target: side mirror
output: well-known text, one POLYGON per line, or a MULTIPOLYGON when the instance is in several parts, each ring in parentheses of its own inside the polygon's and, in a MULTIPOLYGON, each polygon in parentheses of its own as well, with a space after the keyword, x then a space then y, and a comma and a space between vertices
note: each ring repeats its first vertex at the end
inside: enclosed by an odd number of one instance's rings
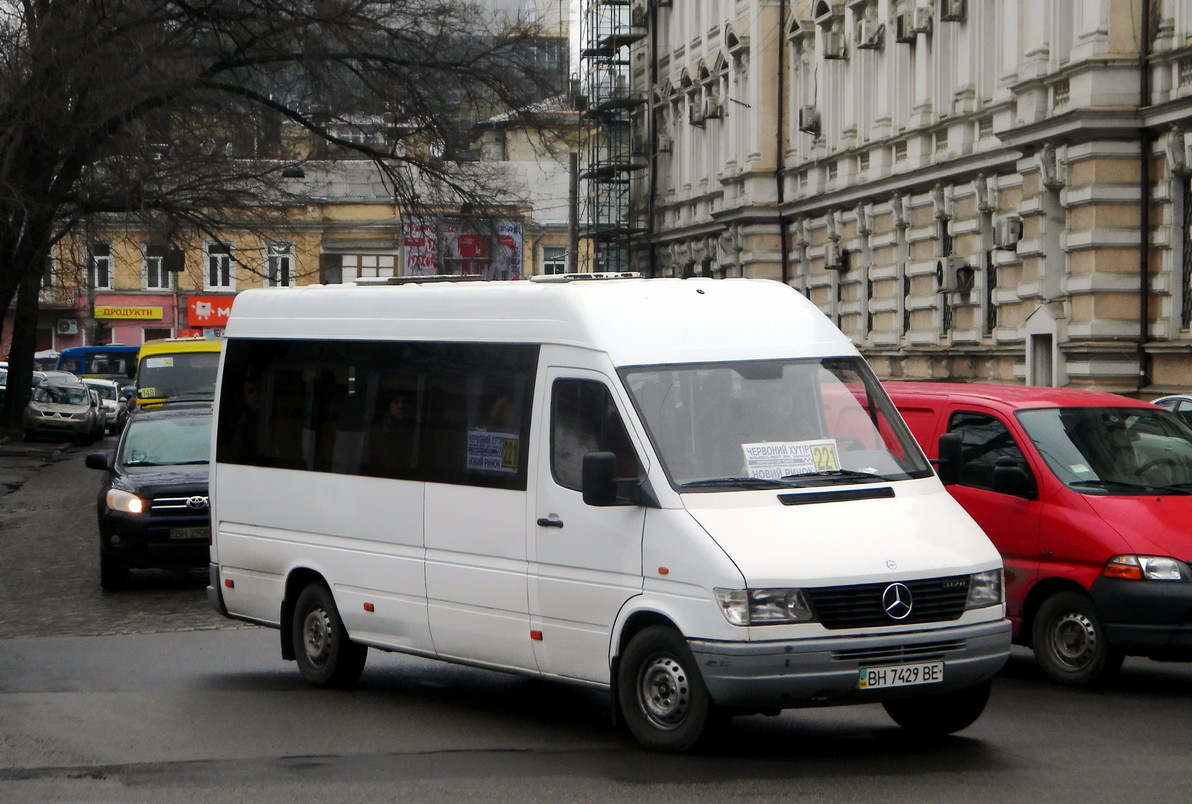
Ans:
POLYGON ((109 470, 108 458, 106 453, 91 453, 86 456, 85 460, 85 464, 87 468, 102 470, 109 470))
POLYGON ((958 433, 944 433, 939 437, 938 446, 938 457, 935 462, 939 478, 944 485, 955 484, 959 482, 962 462, 962 436, 958 433))
POLYGON ((992 479, 992 490, 997 493, 1002 493, 1032 499, 1037 495, 1033 482, 1019 461, 1009 456, 1003 456, 996 459, 992 479))
POLYGON ((617 504, 615 475, 616 465, 616 456, 611 452, 591 452, 584 455, 582 462, 581 481, 583 500, 586 505, 605 507, 617 504))

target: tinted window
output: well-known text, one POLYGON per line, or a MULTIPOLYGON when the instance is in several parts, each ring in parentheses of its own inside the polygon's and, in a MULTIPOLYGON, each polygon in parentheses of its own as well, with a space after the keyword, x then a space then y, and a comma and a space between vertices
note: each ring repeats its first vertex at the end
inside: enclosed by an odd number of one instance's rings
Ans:
POLYGON ((218 461, 294 469, 518 489, 526 488, 525 459, 538 346, 502 344, 451 344, 386 342, 235 340, 228 342, 221 401, 217 454, 218 461))
POLYGON ((959 412, 951 415, 948 431, 958 433, 962 436, 962 462, 960 484, 991 490, 995 464, 998 458, 1006 457, 1012 459, 1025 470, 1029 469, 1022 452, 1007 427, 999 420, 989 415, 972 412, 959 412))
POLYGON ((551 442, 551 462, 552 474, 559 485, 576 490, 581 490, 582 457, 589 452, 613 452, 617 457, 617 476, 622 478, 635 477, 637 473, 636 457, 620 415, 606 386, 599 382, 574 379, 555 380, 552 390, 551 442))

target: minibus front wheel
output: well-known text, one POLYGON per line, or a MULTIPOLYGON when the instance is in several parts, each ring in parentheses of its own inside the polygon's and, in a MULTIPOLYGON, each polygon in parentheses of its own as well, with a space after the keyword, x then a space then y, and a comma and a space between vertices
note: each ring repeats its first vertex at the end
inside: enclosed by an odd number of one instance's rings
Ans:
POLYGON ((323 583, 313 582, 303 588, 296 601, 292 623, 293 642, 297 661, 302 678, 313 687, 348 688, 360 678, 367 655, 367 647, 351 641, 328 588, 323 583))
POLYGON ((685 751, 699 742, 712 719, 714 706, 693 656, 685 640, 675 629, 665 626, 649 626, 630 639, 618 665, 618 701, 624 721, 637 741, 644 747, 652 750, 674 752, 685 751))

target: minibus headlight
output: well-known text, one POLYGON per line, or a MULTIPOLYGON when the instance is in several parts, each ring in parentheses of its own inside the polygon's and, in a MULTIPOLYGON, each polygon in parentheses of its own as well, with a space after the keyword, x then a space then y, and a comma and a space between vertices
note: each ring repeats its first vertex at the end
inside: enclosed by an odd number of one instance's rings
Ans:
POLYGON ((737 625, 748 625, 748 609, 746 591, 737 589, 722 589, 718 588, 713 591, 723 614, 730 624, 737 625))
POLYGON ((1137 555, 1118 555, 1110 559, 1104 567, 1103 575, 1110 578, 1130 580, 1171 580, 1178 581, 1182 579, 1179 560, 1168 557, 1137 555))
POLYGON ((143 499, 126 491, 118 489, 108 489, 105 502, 109 510, 126 513, 139 514, 143 512, 145 507, 143 499))
POLYGON ((716 589, 715 594, 723 614, 730 623, 736 625, 752 625, 811 622, 814 617, 801 589, 776 588, 740 590, 730 589, 716 589))
POLYGON ((969 591, 965 609, 981 608, 1001 604, 1003 600, 1003 572, 1001 568, 973 574, 970 578, 969 591))

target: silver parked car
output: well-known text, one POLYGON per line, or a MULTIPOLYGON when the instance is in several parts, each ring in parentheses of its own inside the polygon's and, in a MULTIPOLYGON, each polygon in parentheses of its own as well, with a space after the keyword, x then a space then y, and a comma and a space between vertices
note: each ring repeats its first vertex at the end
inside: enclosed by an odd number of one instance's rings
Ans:
POLYGON ((84 383, 97 391, 106 414, 106 428, 109 433, 116 434, 123 429, 129 413, 128 399, 121 392, 121 384, 113 380, 96 378, 83 378, 84 383))
POLYGON ((43 436, 68 437, 79 444, 90 444, 103 435, 106 418, 97 393, 81 382, 70 384, 44 382, 34 388, 24 414, 24 436, 27 441, 43 436))

